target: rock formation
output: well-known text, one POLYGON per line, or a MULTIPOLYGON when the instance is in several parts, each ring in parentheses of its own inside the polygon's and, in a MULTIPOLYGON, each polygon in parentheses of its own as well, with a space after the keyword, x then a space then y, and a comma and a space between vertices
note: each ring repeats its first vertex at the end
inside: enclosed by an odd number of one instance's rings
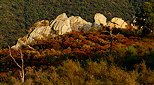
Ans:
POLYGON ((94 17, 95 23, 96 24, 101 25, 101 23, 104 27, 105 26, 108 24, 106 22, 107 18, 102 14, 98 13, 96 13, 94 17))
POLYGON ((74 32, 75 31, 79 30, 79 28, 84 26, 85 25, 90 25, 91 27, 92 23, 86 21, 80 17, 78 16, 71 16, 70 18, 69 16, 71 28, 74 32))
POLYGON ((70 25, 70 21, 66 14, 64 13, 58 16, 57 17, 51 24, 50 26, 51 26, 54 31, 57 31, 55 32, 59 35, 62 35, 67 32, 71 32, 72 30, 70 25))
POLYGON ((54 37, 60 35, 62 35, 68 32, 70 32, 75 29, 75 30, 79 30, 78 28, 83 26, 87 24, 91 26, 91 23, 86 21, 80 17, 78 16, 72 16, 68 18, 66 14, 64 13, 56 17, 56 19, 55 19, 49 23, 49 21, 48 20, 44 20, 36 22, 34 25, 34 26, 31 27, 28 32, 30 32, 27 35, 22 38, 19 38, 17 44, 11 47, 14 49, 17 49, 24 45, 27 46, 31 45, 34 42, 40 40, 44 40, 48 38, 50 36, 54 37))
POLYGON ((56 19, 55 19, 49 23, 49 21, 48 20, 44 20, 36 22, 29 30, 27 35, 22 38, 19 38, 17 44, 13 46, 12 47, 12 48, 17 49, 24 45, 24 46, 28 46, 32 44, 32 43, 37 41, 40 40, 44 40, 48 38, 50 36, 54 37, 60 35, 62 35, 68 32, 75 31, 90 31, 91 27, 93 26, 97 26, 97 27, 101 25, 102 24, 104 26, 109 26, 111 28, 121 28, 126 29, 128 24, 123 20, 121 19, 123 18, 118 18, 116 17, 111 20, 112 21, 107 24, 106 22, 107 18, 102 14, 98 13, 96 13, 94 17, 95 21, 94 25, 92 25, 92 23, 86 21, 80 17, 78 16, 72 16, 68 18, 66 14, 64 13, 56 17, 56 19))
POLYGON ((127 29, 127 25, 129 25, 121 18, 113 17, 115 18, 112 18, 111 22, 110 22, 106 25, 109 26, 111 28, 116 28, 127 29))
MULTIPOLYGON (((45 40, 50 34, 51 36, 51 27, 49 26, 37 26, 39 27, 35 27, 33 31, 32 31, 28 34, 22 38, 19 38, 16 45, 12 46, 13 49, 17 49, 21 47, 22 46, 31 45, 29 44, 33 43, 33 41, 41 40, 45 40)), ((54 37, 54 34, 53 35, 54 37)))
POLYGON ((33 42, 33 41, 40 40, 44 40, 45 39, 50 35, 51 31, 51 27, 49 26, 40 26, 42 27, 34 28, 36 29, 32 31, 29 35, 30 36, 27 36, 26 40, 27 38, 26 43, 27 44, 29 44, 33 42))

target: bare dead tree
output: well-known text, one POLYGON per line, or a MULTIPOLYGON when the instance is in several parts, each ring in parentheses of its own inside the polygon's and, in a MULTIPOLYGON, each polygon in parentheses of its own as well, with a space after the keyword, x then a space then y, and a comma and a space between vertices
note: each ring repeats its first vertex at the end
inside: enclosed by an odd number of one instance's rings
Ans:
POLYGON ((18 67, 21 69, 20 74, 22 82, 23 85, 25 76, 24 71, 24 65, 23 54, 21 49, 19 49, 20 53, 20 56, 22 63, 20 66, 19 64, 12 55, 10 46, 8 46, 9 50, 9 54, 10 56, 18 67))

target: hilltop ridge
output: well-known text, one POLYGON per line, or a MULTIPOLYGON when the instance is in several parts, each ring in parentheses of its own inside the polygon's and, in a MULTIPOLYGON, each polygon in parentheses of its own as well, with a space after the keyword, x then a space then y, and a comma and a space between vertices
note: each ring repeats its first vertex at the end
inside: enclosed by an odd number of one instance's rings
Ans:
POLYGON ((75 16, 67 17, 66 13, 63 13, 59 15, 55 19, 50 22, 48 20, 44 20, 36 22, 29 30, 29 33, 22 38, 19 38, 17 44, 13 46, 12 47, 12 48, 17 49, 22 47, 23 46, 28 46, 32 43, 37 41, 38 40, 44 40, 48 38, 50 36, 54 37, 57 36, 62 35, 69 32, 76 31, 88 31, 92 30, 93 27, 103 27, 101 26, 108 27, 110 29, 118 28, 119 29, 132 29, 133 27, 132 25, 130 28, 130 25, 120 18, 114 17, 111 21, 107 23, 107 19, 103 14, 97 13, 95 14, 94 18, 95 22, 93 22, 93 24, 90 22, 88 22, 83 19, 79 16, 75 16))
POLYGON ((52 20, 56 18, 56 16, 62 13, 67 13, 68 16, 79 16, 86 20, 87 21, 94 22, 93 18, 95 13, 101 13, 105 15, 108 19, 108 21, 114 17, 120 17, 124 19, 125 21, 127 20, 131 20, 131 19, 136 13, 138 9, 138 13, 139 11, 139 6, 144 2, 149 0, 103 0, 78 0, 80 1, 72 0, 34 0, 36 1, 32 0, 2 0, 1 3, 0 9, 0 13, 2 13, 0 16, 0 28, 0 48, 6 48, 7 46, 6 42, 10 45, 11 45, 15 44, 18 38, 21 37, 22 37, 27 33, 26 30, 30 28, 35 22, 43 20, 52 20))

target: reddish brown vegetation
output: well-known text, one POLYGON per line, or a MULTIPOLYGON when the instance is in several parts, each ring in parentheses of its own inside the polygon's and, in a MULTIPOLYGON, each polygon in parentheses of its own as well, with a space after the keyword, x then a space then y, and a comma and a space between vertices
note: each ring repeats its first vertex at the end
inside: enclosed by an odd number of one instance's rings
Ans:
MULTIPOLYGON (((152 69, 154 69, 154 62, 153 64, 154 56, 154 40, 153 38, 149 38, 133 37, 132 36, 126 37, 125 36, 121 34, 113 35, 112 48, 112 55, 109 55, 110 45, 111 44, 110 39, 110 35, 101 34, 101 33, 100 29, 99 31, 91 32, 74 32, 60 36, 53 38, 49 38, 48 40, 44 41, 38 41, 38 43, 32 46, 35 50, 30 49, 26 48, 22 48, 22 51, 24 55, 25 64, 25 68, 27 66, 34 66, 38 67, 43 66, 49 66, 51 65, 56 66, 60 65, 66 60, 71 59, 79 61, 82 65, 86 63, 86 60, 98 61, 101 59, 103 59, 107 61, 117 65, 117 66, 131 70, 140 63, 144 60, 146 65, 152 69)), ((0 60, 0 64, 1 64, 0 68, 4 68, 0 72, 8 71, 15 67, 16 69, 16 65, 13 63, 11 58, 10 58, 8 49, 1 49, 0 52, 0 56, 1 56, 0 60)), ((16 60, 20 63, 20 54, 19 52, 12 49, 12 54, 16 60)), ((5 76, 6 74, 1 72, 0 76, 5 76)), ((121 72, 116 75, 124 75, 121 72)), ((94 74, 98 74, 96 73, 91 73, 94 74)), ((100 68, 95 67, 98 69, 100 68)))

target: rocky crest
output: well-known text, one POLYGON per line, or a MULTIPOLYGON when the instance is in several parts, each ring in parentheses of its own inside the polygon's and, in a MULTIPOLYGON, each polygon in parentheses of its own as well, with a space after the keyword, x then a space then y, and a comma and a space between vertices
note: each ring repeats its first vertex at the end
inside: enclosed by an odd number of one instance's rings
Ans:
MULTIPOLYGON (((73 16, 69 17, 65 14, 67 13, 63 13, 56 17, 56 19, 55 19, 50 22, 48 20, 44 20, 36 22, 29 30, 29 33, 25 36, 23 38, 19 38, 16 45, 12 46, 12 48, 17 50, 19 48, 23 46, 27 46, 31 45, 34 41, 35 42, 39 40, 44 40, 48 38, 50 36, 54 37, 60 35, 62 35, 68 32, 75 31, 86 30, 81 27, 88 27, 85 29, 89 31, 91 28, 93 26, 91 22, 88 22, 83 19, 79 16, 73 16)), ((123 20, 120 18, 118 18, 116 17, 111 20, 112 21, 108 23, 106 22, 107 18, 102 14, 98 13, 96 13, 94 17, 95 22, 94 22, 96 27, 97 24, 97 26, 104 25, 102 26, 107 26, 111 28, 119 28, 126 29, 127 23, 123 20)))
POLYGON ((56 34, 61 35, 62 35, 67 32, 71 32, 72 30, 70 24, 70 20, 64 12, 63 14, 62 14, 58 16, 57 17, 56 19, 52 21, 50 26, 55 32, 56 30, 56 34))

